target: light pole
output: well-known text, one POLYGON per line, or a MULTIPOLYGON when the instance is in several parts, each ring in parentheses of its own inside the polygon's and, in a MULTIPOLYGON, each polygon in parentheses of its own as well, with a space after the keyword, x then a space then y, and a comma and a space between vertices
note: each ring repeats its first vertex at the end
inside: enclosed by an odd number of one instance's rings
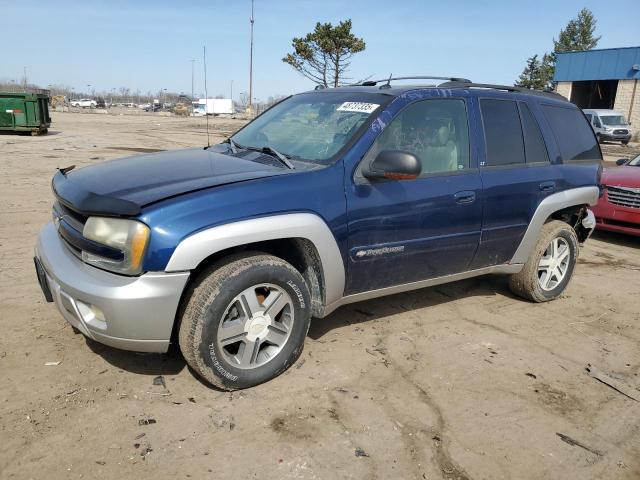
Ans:
POLYGON ((87 95, 90 95, 91 92, 90 87, 91 89, 91 84, 87 84, 87 95))
POLYGON ((163 88, 163 95, 162 108, 165 108, 166 100, 166 95, 167 89, 165 88, 163 88))
POLYGON ((233 104, 233 80, 231 80, 230 85, 230 97, 232 101, 233 104))
POLYGON ((250 68, 249 91, 249 113, 251 116, 252 110, 252 79, 253 57, 253 39, 254 17, 254 0, 251 0, 251 7, 250 30, 250 68))

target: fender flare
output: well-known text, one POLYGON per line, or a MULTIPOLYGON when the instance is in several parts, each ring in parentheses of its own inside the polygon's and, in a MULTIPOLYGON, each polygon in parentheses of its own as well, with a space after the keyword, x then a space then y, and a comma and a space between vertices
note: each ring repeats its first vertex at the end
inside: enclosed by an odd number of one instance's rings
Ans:
POLYGON ((186 271, 195 269, 204 259, 222 250, 257 242, 291 238, 302 238, 312 242, 318 252, 322 266, 322 272, 325 282, 325 302, 330 304, 338 300, 343 296, 345 284, 345 270, 341 254, 335 239, 328 225, 317 215, 309 213, 292 213, 249 219, 216 226, 193 234, 182 240, 175 249, 165 269, 168 272, 186 271))
POLYGON ((519 246, 510 262, 512 264, 522 264, 526 263, 530 255, 538 240, 540 230, 546 221, 553 213, 566 208, 579 205, 594 205, 598 202, 599 194, 599 188, 596 186, 586 186, 562 191, 548 196, 539 204, 531 220, 523 238, 519 246))

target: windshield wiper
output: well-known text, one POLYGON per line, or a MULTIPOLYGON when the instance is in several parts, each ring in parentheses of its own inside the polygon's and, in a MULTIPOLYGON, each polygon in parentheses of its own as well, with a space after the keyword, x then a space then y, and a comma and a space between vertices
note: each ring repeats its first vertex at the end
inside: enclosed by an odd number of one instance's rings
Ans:
POLYGON ((268 154, 276 158, 288 168, 291 169, 295 169, 294 165, 289 161, 289 157, 286 155, 269 146, 258 147, 244 146, 238 144, 230 137, 223 141, 223 143, 228 143, 231 150, 233 154, 237 154, 239 149, 242 150, 249 150, 268 154))
POLYGON ((239 145, 229 137, 230 138, 225 139, 222 143, 225 143, 229 144, 231 152, 234 154, 238 154, 238 149, 240 149, 244 148, 239 145))
POLYGON ((261 147, 240 147, 249 150, 256 151, 268 154, 278 159, 286 166, 290 169, 295 169, 294 165, 290 162, 288 157, 284 154, 281 153, 272 147, 268 146, 261 147))

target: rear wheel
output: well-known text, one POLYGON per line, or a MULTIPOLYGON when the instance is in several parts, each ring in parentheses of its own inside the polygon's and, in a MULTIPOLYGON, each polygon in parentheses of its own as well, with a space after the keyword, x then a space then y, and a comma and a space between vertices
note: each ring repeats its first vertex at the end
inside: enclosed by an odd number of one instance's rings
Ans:
POLYGON ((310 296, 304 280, 300 273, 284 260, 269 255, 249 254, 214 266, 204 272, 194 283, 183 312, 179 332, 179 342, 181 350, 189 366, 210 383, 220 388, 232 390, 250 387, 267 381, 279 375, 292 365, 301 353, 310 322, 310 296))
POLYGON ((628 145, 629 141, 630 140, 624 140, 621 142, 623 146, 624 144, 625 146, 628 145))
POLYGON ((576 233, 571 226, 563 222, 555 220, 547 223, 543 226, 537 243, 526 264, 520 272, 511 276, 509 286, 515 294, 535 302, 543 302, 555 299, 562 294, 571 279, 577 260, 579 249, 576 233))

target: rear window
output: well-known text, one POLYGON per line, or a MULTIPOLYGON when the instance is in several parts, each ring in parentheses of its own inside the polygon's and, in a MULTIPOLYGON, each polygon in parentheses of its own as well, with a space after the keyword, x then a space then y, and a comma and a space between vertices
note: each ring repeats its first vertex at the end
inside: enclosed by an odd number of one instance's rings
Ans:
POLYGON ((498 166, 525 163, 523 135, 516 102, 508 100, 482 99, 480 101, 486 144, 486 160, 481 166, 498 166))
POLYGON ((595 136, 588 122, 579 110, 575 108, 570 108, 551 105, 542 105, 543 112, 549 123, 553 131, 560 150, 563 161, 582 161, 586 160, 601 161, 601 156, 595 136))

